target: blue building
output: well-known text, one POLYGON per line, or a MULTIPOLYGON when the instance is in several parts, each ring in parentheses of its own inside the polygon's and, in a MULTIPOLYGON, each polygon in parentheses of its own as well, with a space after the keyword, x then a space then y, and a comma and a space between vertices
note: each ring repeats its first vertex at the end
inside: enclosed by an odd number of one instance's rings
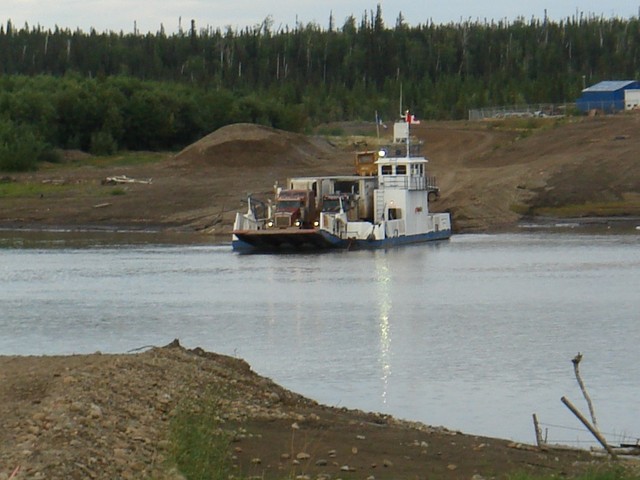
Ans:
POLYGON ((625 90, 640 90, 640 82, 636 81, 603 81, 583 90, 581 97, 576 100, 576 107, 583 112, 587 112, 591 110, 600 110, 609 113, 625 110, 625 90))

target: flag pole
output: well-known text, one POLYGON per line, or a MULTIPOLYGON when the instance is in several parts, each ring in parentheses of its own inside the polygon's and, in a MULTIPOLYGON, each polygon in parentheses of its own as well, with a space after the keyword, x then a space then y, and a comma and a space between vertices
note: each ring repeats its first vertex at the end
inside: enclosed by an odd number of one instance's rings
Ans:
POLYGON ((405 120, 407 124, 407 129, 406 148, 406 158, 410 158, 410 133, 411 119, 411 115, 409 110, 406 111, 406 116, 405 120))

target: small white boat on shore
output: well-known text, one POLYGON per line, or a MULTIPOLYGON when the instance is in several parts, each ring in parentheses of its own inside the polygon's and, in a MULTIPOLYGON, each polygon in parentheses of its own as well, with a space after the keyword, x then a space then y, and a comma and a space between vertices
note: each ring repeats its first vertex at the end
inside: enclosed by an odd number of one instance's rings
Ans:
POLYGON ((427 175, 427 159, 419 154, 419 143, 411 144, 410 127, 413 117, 407 112, 406 117, 394 124, 394 140, 392 144, 377 151, 361 152, 356 156, 356 175, 350 176, 295 177, 289 179, 285 188, 277 188, 275 202, 266 204, 249 197, 247 213, 236 213, 232 237, 233 251, 252 253, 310 249, 370 249, 448 239, 452 234, 450 214, 446 213, 430 213, 429 202, 439 196, 435 180, 427 175))

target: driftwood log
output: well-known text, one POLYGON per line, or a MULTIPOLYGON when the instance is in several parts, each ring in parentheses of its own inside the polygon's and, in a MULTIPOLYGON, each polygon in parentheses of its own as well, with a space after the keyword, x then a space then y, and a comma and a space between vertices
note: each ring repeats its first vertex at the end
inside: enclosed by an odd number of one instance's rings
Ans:
POLYGON ((113 176, 107 177, 101 181, 102 185, 130 184, 134 183, 143 184, 151 184, 153 179, 136 179, 128 177, 125 175, 121 175, 119 176, 113 176))
POLYGON ((567 398, 563 396, 561 400, 569 409, 587 428, 590 431, 611 457, 613 460, 618 459, 616 454, 611 447, 607 444, 606 440, 594 426, 592 426, 588 420, 567 398))

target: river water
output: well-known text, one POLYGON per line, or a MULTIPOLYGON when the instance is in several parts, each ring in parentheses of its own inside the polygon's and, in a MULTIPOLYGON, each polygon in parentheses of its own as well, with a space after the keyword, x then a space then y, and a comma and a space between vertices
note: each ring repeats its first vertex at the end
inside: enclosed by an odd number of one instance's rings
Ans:
POLYGON ((193 347, 244 358, 259 373, 290 389, 330 405, 390 413, 398 417, 477 434, 534 443, 532 413, 536 413, 548 440, 589 447, 592 437, 559 400, 565 395, 587 416, 588 411, 574 375, 571 359, 580 351, 584 356, 579 370, 594 403, 599 427, 612 442, 634 442, 640 435, 640 417, 637 413, 640 371, 636 355, 640 341, 640 234, 530 233, 454 236, 450 241, 379 251, 284 255, 237 255, 228 246, 141 234, 31 234, 27 232, 0 232, 0 355, 39 355, 128 351, 148 345, 165 345, 177 337, 185 347, 193 347))

